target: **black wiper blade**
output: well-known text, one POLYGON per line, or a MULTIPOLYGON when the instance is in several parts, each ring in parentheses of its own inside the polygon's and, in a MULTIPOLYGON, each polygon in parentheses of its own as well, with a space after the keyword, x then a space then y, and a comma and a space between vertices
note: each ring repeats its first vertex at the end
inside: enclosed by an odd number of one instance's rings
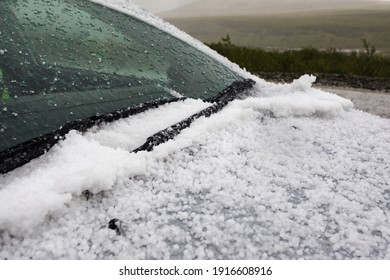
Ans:
POLYGON ((214 97, 205 100, 203 101, 214 103, 214 104, 199 112, 159 132, 148 138, 146 142, 141 146, 132 152, 147 151, 152 151, 154 147, 159 145, 173 138, 179 134, 182 130, 190 126, 192 122, 201 117, 208 117, 215 113, 219 111, 231 101, 235 99, 237 95, 245 90, 249 89, 256 83, 252 80, 249 79, 241 81, 237 81, 214 97))

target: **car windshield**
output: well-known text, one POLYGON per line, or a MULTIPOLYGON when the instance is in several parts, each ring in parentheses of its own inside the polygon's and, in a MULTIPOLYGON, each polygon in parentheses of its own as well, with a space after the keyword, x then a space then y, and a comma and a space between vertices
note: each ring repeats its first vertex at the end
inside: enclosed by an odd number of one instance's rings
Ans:
POLYGON ((121 109, 156 100, 170 100, 179 96, 204 99, 213 97, 241 77, 207 55, 174 37, 137 19, 89 1, 79 0, 6 0, 0 2, 0 151, 5 150, 55 130, 73 121, 106 114, 121 109))

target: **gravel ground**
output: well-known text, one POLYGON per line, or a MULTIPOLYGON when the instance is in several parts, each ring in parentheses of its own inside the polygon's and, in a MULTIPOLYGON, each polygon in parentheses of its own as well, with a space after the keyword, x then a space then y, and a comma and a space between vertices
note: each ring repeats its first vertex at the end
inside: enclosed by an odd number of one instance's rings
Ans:
POLYGON ((322 89, 329 92, 334 93, 340 96, 351 100, 354 104, 355 108, 381 117, 390 119, 390 93, 381 92, 365 90, 361 89, 341 88, 333 87, 319 87, 322 89))

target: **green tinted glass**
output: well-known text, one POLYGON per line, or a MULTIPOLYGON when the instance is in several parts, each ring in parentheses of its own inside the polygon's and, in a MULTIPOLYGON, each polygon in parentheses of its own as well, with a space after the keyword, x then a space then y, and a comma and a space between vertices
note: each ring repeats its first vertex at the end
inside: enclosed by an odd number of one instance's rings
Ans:
POLYGON ((136 19, 88 1, 58 0, 0 0, 0 150, 4 150, 34 138, 58 129, 68 122, 93 116, 105 114, 120 109, 151 101, 171 99, 178 94, 188 97, 205 99, 214 96, 236 80, 241 79, 238 75, 200 51, 164 32, 136 19))

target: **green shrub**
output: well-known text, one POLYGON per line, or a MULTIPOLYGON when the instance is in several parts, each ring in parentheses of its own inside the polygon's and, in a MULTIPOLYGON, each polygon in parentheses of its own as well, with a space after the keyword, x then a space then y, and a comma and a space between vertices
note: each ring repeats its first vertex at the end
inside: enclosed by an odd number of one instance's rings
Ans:
POLYGON ((222 38, 220 42, 209 44, 210 47, 222 55, 253 73, 264 72, 278 72, 304 74, 307 73, 325 73, 355 75, 371 77, 390 77, 390 57, 382 56, 376 53, 376 48, 365 39, 362 39, 364 50, 363 52, 358 52, 344 53, 333 48, 323 51, 318 50, 312 47, 305 47, 299 50, 292 50, 280 51, 272 50, 270 51, 259 48, 253 48, 237 46, 232 43, 228 34, 226 37, 222 38))

